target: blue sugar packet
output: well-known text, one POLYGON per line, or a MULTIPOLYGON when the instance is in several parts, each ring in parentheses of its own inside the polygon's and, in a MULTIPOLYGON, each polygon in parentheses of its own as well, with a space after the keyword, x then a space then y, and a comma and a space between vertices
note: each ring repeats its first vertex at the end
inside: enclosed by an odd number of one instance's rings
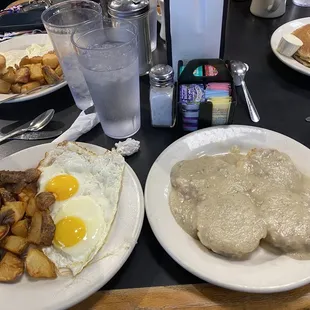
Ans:
POLYGON ((205 101, 205 94, 204 85, 202 84, 191 84, 187 85, 180 85, 179 90, 179 98, 181 103, 190 104, 196 103, 200 103, 205 101))

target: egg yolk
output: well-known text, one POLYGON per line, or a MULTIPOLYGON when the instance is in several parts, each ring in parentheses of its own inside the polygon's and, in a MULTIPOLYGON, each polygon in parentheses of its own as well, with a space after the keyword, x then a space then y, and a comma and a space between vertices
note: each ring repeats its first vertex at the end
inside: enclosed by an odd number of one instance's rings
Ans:
POLYGON ((86 236, 86 228, 85 224, 83 220, 77 217, 69 216, 71 217, 66 217, 59 221, 56 225, 56 229, 54 237, 54 241, 58 246, 65 247, 70 247, 75 245, 86 236))
POLYGON ((45 191, 55 194, 57 202, 58 201, 60 201, 68 199, 74 195, 75 195, 78 190, 79 187, 78 180, 74 177, 70 175, 59 175, 49 180, 50 181, 46 184, 45 191))

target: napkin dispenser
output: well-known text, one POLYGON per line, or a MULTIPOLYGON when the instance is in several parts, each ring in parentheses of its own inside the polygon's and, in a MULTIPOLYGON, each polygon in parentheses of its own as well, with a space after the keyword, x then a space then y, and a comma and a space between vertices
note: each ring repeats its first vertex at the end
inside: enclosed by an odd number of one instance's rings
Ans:
POLYGON ((223 58, 225 37, 226 20, 229 0, 165 0, 165 18, 166 32, 167 54, 168 64, 174 68, 174 72, 178 73, 178 60, 188 61, 192 59, 213 58, 223 58))

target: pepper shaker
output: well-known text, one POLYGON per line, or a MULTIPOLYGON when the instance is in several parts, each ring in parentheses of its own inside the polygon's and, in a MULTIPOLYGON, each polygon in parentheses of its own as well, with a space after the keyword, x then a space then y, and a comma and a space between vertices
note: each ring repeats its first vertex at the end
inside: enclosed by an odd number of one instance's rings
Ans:
POLYGON ((151 87, 150 88, 150 100, 151 114, 152 126, 157 127, 172 127, 174 123, 174 119, 173 115, 174 111, 173 107, 174 93, 174 71, 172 67, 168 65, 159 64, 152 68, 149 75, 151 87))

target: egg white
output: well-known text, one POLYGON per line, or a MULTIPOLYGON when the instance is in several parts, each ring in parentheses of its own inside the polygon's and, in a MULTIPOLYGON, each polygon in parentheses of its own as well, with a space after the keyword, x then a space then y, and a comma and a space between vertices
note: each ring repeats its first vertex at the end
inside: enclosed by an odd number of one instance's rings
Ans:
POLYGON ((38 182, 39 186, 39 192, 45 191, 45 187, 48 181, 57 175, 64 174, 68 174, 73 176, 79 181, 79 188, 76 194, 67 200, 56 202, 51 209, 51 215, 54 221, 58 220, 61 216, 77 216, 81 218, 89 229, 98 230, 93 242, 80 242, 75 246, 61 249, 55 246, 47 247, 43 249, 44 253, 53 261, 58 268, 67 268, 71 270, 74 275, 78 274, 94 257, 105 242, 116 214, 123 174, 125 162, 123 157, 117 153, 108 151, 102 155, 97 155, 73 142, 66 142, 59 145, 54 149, 46 154, 45 158, 41 161, 38 169, 42 172, 38 182), (86 199, 91 207, 89 212, 84 208, 82 202, 86 199), (92 212, 95 213, 98 220, 91 220, 92 216, 92 212))

